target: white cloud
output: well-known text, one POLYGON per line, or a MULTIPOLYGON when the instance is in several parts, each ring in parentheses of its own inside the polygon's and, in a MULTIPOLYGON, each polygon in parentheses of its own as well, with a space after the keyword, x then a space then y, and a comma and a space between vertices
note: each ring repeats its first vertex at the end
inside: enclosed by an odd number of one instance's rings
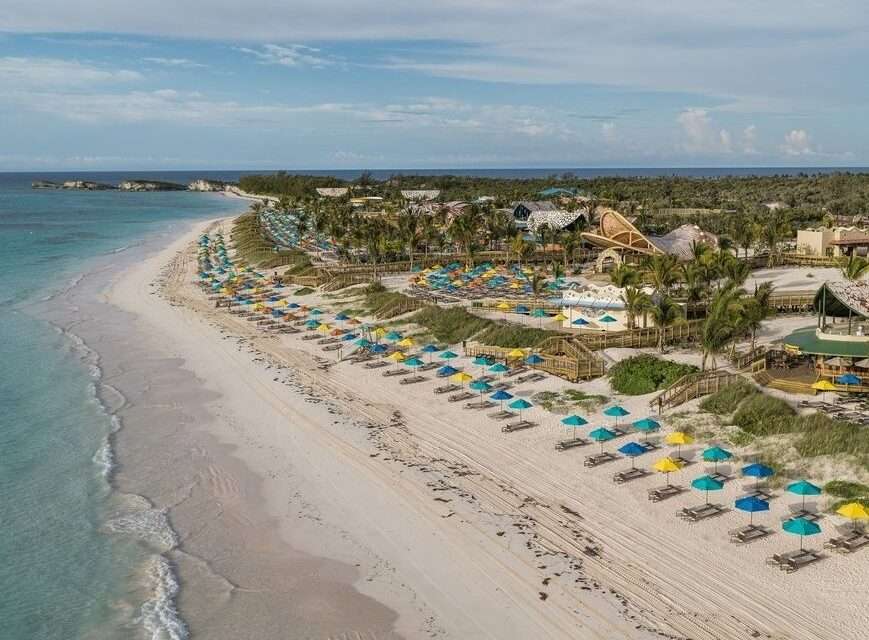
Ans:
POLYGON ((148 63, 162 66, 178 68, 200 68, 208 66, 186 58, 148 57, 143 58, 143 60, 148 63))
POLYGON ((263 64, 273 64, 290 67, 301 67, 306 66, 320 68, 334 64, 335 60, 322 54, 320 49, 298 44, 285 45, 265 44, 260 50, 244 47, 237 48, 242 52, 254 56, 263 64))
POLYGON ((785 136, 784 143, 780 148, 786 155, 793 156, 810 155, 816 153, 810 142, 809 134, 804 129, 795 129, 788 132, 785 136))
POLYGON ((677 116, 677 122, 682 128, 684 139, 682 146, 683 150, 690 153, 730 153, 732 146, 732 137, 728 130, 722 129, 717 131, 708 111, 702 108, 687 108, 677 116))
POLYGON ((606 142, 611 143, 615 141, 617 134, 616 130, 616 126, 614 122, 602 122, 601 125, 601 134, 606 142))
POLYGON ((140 80, 142 75, 135 71, 110 69, 94 65, 84 64, 74 60, 65 60, 50 58, 16 57, 1 57, 0 62, 0 85, 17 88, 30 87, 62 87, 85 86, 109 83, 123 83, 140 80))
POLYGON ((756 145, 757 135, 757 130, 756 126, 752 124, 745 127, 742 132, 741 143, 743 153, 750 155, 753 155, 757 153, 756 145))

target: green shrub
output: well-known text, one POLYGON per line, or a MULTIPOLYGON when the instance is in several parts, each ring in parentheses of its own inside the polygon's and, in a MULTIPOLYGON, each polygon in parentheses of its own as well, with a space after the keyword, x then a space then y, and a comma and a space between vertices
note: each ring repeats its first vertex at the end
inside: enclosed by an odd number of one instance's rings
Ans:
POLYGON ((304 287, 302 288, 297 290, 292 294, 295 296, 300 296, 309 294, 313 292, 313 289, 308 287, 304 287))
POLYGON ((697 367, 666 360, 650 355, 645 354, 626 359, 618 363, 611 368, 609 374, 612 387, 618 392, 628 395, 643 395, 666 387, 682 377, 697 371, 697 367))
POLYGON ((783 400, 763 394, 758 394, 744 400, 734 415, 733 420, 734 424, 744 431, 759 436, 791 432, 799 429, 799 421, 793 408, 783 400))
POLYGON ((731 414, 736 411, 740 403, 746 398, 758 393, 757 389, 751 384, 744 380, 740 380, 732 385, 704 398, 698 407, 703 411, 719 415, 731 414))
POLYGON ((869 498, 869 486, 860 483, 838 480, 825 483, 824 491, 830 495, 848 500, 851 500, 865 497, 869 498))

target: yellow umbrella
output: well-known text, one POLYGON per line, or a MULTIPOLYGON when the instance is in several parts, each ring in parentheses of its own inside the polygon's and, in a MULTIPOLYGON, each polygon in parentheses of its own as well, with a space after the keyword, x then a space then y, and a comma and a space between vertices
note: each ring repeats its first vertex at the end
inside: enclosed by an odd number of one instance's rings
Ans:
POLYGON ((853 520, 869 519, 869 510, 862 504, 858 502, 853 502, 842 505, 835 512, 847 518, 853 520))
POLYGON ((509 285, 511 289, 518 289, 522 286, 521 285, 518 281, 514 281, 509 285))
POLYGON ((397 343, 396 342, 397 346, 404 348, 408 348, 414 345, 414 341, 409 337, 406 337, 397 343))
POLYGON ((524 358, 525 356, 525 352, 517 348, 508 352, 507 356, 512 359, 519 358, 524 358))
POLYGON ((675 445, 677 448, 677 456, 680 456, 682 445, 688 445, 693 443, 694 441, 693 437, 681 431, 677 431, 667 435, 665 438, 665 442, 670 445, 675 445))
POLYGON ((317 328, 317 331, 323 333, 327 333, 331 330, 331 326, 325 323, 321 323, 317 328))
POLYGON ((280 300, 277 304, 277 306, 284 307, 288 306, 289 302, 285 299, 282 300, 280 300))
POLYGON ((459 372, 450 377, 450 379, 455 382, 457 382, 463 385, 467 382, 473 380, 473 376, 465 372, 459 372))
POLYGON ((561 313, 559 313, 553 317, 553 320, 558 322, 562 322, 568 318, 561 313))
POLYGON ((669 474, 680 470, 683 465, 669 457, 666 457, 656 462, 652 467, 657 471, 666 474, 668 487, 670 485, 669 478, 669 474))
POLYGON ((836 391, 836 386, 827 380, 820 380, 811 385, 813 389, 818 390, 823 392, 832 391, 836 391))
POLYGON ((402 361, 406 358, 405 357, 403 353, 399 351, 396 351, 386 358, 396 363, 402 361))
POLYGON ((382 327, 378 327, 373 331, 374 337, 375 335, 378 339, 382 337, 387 333, 386 329, 382 327))
POLYGON ((507 311, 511 309, 511 305, 510 305, 505 302, 502 302, 497 305, 497 309, 504 311, 507 311))

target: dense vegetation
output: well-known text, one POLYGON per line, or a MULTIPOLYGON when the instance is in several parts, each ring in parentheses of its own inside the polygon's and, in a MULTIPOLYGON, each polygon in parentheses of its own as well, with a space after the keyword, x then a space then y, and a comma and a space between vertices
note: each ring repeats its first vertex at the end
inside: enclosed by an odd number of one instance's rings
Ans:
POLYGON ((641 395, 665 388, 683 376, 697 371, 697 367, 691 365, 678 363, 644 354, 620 361, 609 370, 610 382, 613 389, 618 392, 628 395, 641 395))
POLYGON ((413 315, 409 320, 424 327, 439 341, 453 344, 473 339, 487 345, 509 348, 534 346, 557 334, 551 331, 492 321, 472 314, 461 308, 444 308, 429 306, 413 315))
POLYGON ((736 383, 704 398, 699 405, 700 410, 718 415, 729 415, 734 413, 745 398, 759 393, 753 385, 745 380, 741 380, 736 383))

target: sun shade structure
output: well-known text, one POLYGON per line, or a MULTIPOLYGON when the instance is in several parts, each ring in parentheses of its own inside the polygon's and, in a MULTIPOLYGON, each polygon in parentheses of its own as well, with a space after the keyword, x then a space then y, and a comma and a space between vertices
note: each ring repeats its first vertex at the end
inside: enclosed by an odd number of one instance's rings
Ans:
POLYGON ((537 365, 543 363, 544 359, 540 356, 536 354, 530 354, 525 360, 526 363, 530 365, 537 365))
POLYGON ((805 536, 817 535, 822 531, 819 525, 803 518, 794 518, 783 523, 782 527, 785 532, 800 536, 800 549, 803 550, 803 540, 805 536))
POLYGON ((862 504, 858 502, 852 502, 840 506, 836 511, 836 513, 848 519, 853 521, 856 529, 857 522, 861 520, 865 520, 869 519, 869 510, 862 504))
POLYGON ((709 504, 709 491, 717 491, 723 489, 724 484, 720 481, 708 475, 704 475, 695 479, 691 482, 691 486, 695 489, 702 491, 705 491, 705 495, 706 503, 709 504))
POLYGON ((456 373, 450 378, 452 381, 460 383, 462 385, 473 380, 473 376, 465 372, 459 372, 456 373))
POLYGON ((496 363, 489 368, 489 371, 493 373, 499 373, 503 374, 509 371, 509 368, 502 363, 496 363))
POLYGON ((693 437, 681 431, 677 431, 669 434, 665 437, 665 442, 670 445, 675 445, 677 448, 677 456, 681 456, 681 446, 692 444, 694 441, 693 437))
POLYGON ((619 448, 618 447, 618 452, 631 458, 631 469, 635 468, 635 458, 648 452, 647 448, 636 442, 629 442, 619 448))
POLYGON ((447 360, 456 358, 459 356, 458 355, 451 351, 447 350, 442 353, 439 357, 439 358, 447 360))
POLYGON ((813 389, 818 390, 824 392, 837 390, 834 384, 827 380, 821 380, 816 382, 811 385, 813 389))
POLYGON ((802 507, 805 508, 805 496, 813 496, 820 495, 822 491, 821 488, 805 480, 801 480, 790 484, 786 488, 787 492, 797 495, 802 496, 802 507))
POLYGON ((612 431, 603 427, 600 427, 589 432, 588 437, 599 443, 601 452, 603 451, 603 443, 615 438, 616 434, 612 431))
POLYGON ((512 409, 518 410, 519 414, 519 420, 522 421, 522 412, 523 410, 531 408, 533 405, 525 399, 520 398, 507 405, 512 409))
POLYGON ((524 358, 526 353, 520 349, 516 348, 508 352, 507 357, 511 359, 524 358))
POLYGON ((499 401, 500 405, 500 410, 503 411, 504 409, 503 405, 504 401, 512 399, 514 396, 508 392, 501 389, 492 394, 490 398, 494 400, 499 401))
POLYGON ((749 496, 735 500, 735 507, 739 510, 750 513, 750 524, 753 524, 753 513, 758 512, 769 511, 769 503, 755 496, 749 496))
POLYGON ((723 462, 732 458, 732 453, 718 446, 714 446, 703 451, 702 455, 702 459, 707 462, 714 462, 714 470, 717 474, 718 463, 723 462))
POLYGON ((603 413, 608 416, 613 417, 623 417, 629 415, 631 413, 620 405, 616 405, 606 409, 603 413))
POLYGON ((669 457, 666 457, 659 460, 653 465, 653 469, 658 472, 666 474, 667 480, 667 484, 670 485, 669 474, 681 470, 682 464, 669 457))
POLYGON ((445 377, 451 376, 459 372, 458 370, 448 365, 442 367, 437 370, 438 375, 445 377))

